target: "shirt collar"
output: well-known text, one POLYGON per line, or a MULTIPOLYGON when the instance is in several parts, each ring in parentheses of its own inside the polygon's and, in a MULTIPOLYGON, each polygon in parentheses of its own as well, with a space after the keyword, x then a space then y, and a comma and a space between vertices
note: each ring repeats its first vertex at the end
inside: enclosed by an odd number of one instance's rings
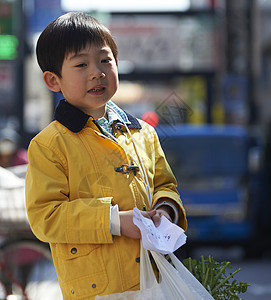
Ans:
MULTIPOLYGON (((66 101, 64 98, 63 100, 61 100, 56 108, 54 118, 56 120, 71 131, 75 133, 77 133, 81 131, 85 126, 87 122, 91 116, 86 114, 66 101)), ((132 129, 140 129, 142 128, 138 120, 134 117, 128 113, 124 111, 122 111, 126 117, 128 121, 127 126, 132 129)))
POLYGON ((110 100, 109 100, 106 105, 106 110, 107 118, 103 117, 96 120, 101 127, 107 131, 111 132, 112 134, 112 125, 115 123, 120 123, 118 122, 124 123, 127 125, 131 123, 128 118, 124 111, 120 108, 113 102, 110 100))
POLYGON ((125 112, 121 109, 113 102, 110 99, 107 103, 106 108, 107 106, 107 112, 108 120, 109 124, 111 124, 116 121, 125 122, 126 124, 130 124, 131 123, 128 118, 125 112))

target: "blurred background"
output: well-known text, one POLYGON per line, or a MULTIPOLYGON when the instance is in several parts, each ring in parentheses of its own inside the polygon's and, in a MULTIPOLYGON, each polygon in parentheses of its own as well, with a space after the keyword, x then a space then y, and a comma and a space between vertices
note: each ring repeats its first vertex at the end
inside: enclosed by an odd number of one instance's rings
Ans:
MULTIPOLYGON (((271 299, 271 192, 270 188, 271 166, 271 0, 168 0, 163 2, 138 0, 134 4, 129 1, 55 0, 0 0, 0 166, 19 178, 9 177, 14 189, 20 189, 23 179, 27 162, 26 151, 30 140, 52 120, 54 108, 62 96, 47 90, 35 57, 35 45, 40 32, 54 19, 67 11, 86 11, 109 27, 119 49, 119 69, 120 87, 113 100, 125 110, 155 126, 169 162, 178 180, 180 194, 186 209, 189 223, 187 244, 177 253, 179 257, 196 257, 212 255, 218 260, 231 260, 236 267, 241 266, 240 280, 252 284, 243 299, 271 299)), ((2 260, 15 268, 21 263, 35 265, 35 273, 30 274, 35 281, 44 282, 46 269, 52 282, 57 280, 46 247, 41 250, 30 232, 24 215, 17 216, 8 195, 7 185, 2 184, 3 197, 0 216, 2 260), (11 251, 14 255, 13 263, 4 258, 11 251), (42 271, 37 271, 37 260, 42 271), (44 275, 41 279, 37 279, 40 272, 44 275), (5 196, 9 204, 4 203, 5 196), (26 240, 31 246, 25 246, 26 240), (4 209, 9 209, 10 216, 4 209)), ((13 198, 16 203, 22 199, 22 192, 13 198)), ((21 201, 16 207, 25 210, 21 201)), ((48 292, 48 286, 42 285, 43 289, 48 292)), ((43 299, 41 295, 30 299, 43 299)), ((6 180, 9 176, 4 172, 3 176, 6 180)), ((20 276, 26 278, 29 271, 20 276)))

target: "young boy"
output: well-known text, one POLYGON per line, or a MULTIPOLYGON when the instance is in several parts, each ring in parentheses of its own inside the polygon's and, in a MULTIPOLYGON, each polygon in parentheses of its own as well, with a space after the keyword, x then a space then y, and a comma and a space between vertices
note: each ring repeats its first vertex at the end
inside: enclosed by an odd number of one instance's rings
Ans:
POLYGON ((185 214, 176 186, 176 181, 167 163, 154 129, 149 125, 123 111, 110 100, 118 88, 117 48, 107 28, 89 15, 82 13, 69 13, 60 17, 47 26, 39 38, 37 45, 37 60, 43 72, 44 82, 50 90, 62 93, 64 99, 59 103, 55 113, 55 120, 44 129, 31 141, 28 152, 29 164, 26 179, 26 202, 29 221, 34 234, 42 241, 50 243, 53 258, 64 300, 69 299, 94 299, 96 295, 110 294, 140 288, 139 262, 140 250, 140 231, 133 223, 133 210, 135 206, 142 210, 143 215, 153 220, 154 224, 158 227, 162 214, 186 230, 187 225, 185 214))

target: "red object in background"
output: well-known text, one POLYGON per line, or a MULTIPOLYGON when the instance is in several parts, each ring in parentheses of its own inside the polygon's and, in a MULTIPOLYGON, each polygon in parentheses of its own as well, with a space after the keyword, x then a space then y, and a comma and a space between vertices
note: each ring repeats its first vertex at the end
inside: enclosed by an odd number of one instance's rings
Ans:
POLYGON ((12 166, 16 166, 21 165, 28 164, 28 160, 27 151, 26 149, 19 149, 15 154, 13 158, 12 165, 12 166))
POLYGON ((144 113, 141 117, 142 120, 154 127, 156 127, 157 126, 159 122, 159 118, 157 114, 153 111, 148 111, 144 113))

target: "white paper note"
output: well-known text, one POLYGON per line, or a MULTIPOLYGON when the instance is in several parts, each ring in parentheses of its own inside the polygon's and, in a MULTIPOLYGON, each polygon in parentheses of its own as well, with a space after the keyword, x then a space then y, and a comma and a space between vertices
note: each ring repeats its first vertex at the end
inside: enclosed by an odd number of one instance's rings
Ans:
POLYGON ((151 219, 145 218, 141 213, 139 209, 135 207, 134 210, 134 214, 133 221, 136 226, 140 229, 142 238, 142 244, 145 249, 155 251, 164 254, 172 253, 180 247, 186 243, 186 236, 183 229, 175 224, 171 223, 168 219, 162 216, 160 226, 156 227, 151 219))

